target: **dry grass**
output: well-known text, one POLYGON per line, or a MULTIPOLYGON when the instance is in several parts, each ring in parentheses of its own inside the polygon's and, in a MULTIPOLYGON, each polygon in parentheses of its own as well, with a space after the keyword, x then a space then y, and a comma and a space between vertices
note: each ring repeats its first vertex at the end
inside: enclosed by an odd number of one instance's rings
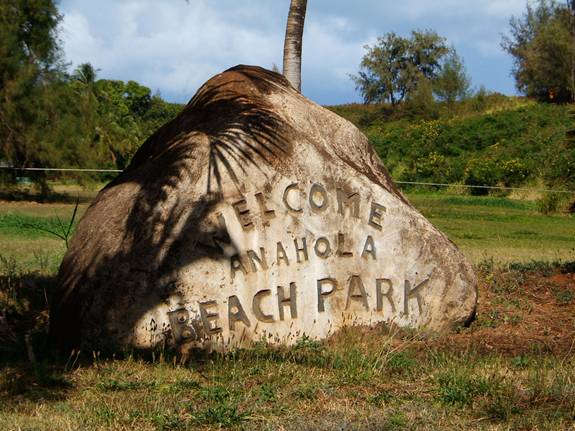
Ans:
POLYGON ((550 430, 573 429, 575 414, 575 264, 529 263, 501 265, 522 255, 528 263, 535 255, 572 261, 573 216, 540 216, 528 205, 464 197, 452 199, 430 196, 417 196, 412 200, 430 219, 444 229, 468 253, 482 257, 498 255, 478 266, 480 295, 477 318, 471 327, 449 336, 384 328, 350 328, 321 343, 303 337, 294 348, 275 348, 262 344, 226 355, 198 354, 184 367, 173 356, 157 354, 146 358, 127 354, 120 358, 103 359, 86 352, 63 358, 56 357, 46 345, 47 303, 53 283, 52 277, 64 249, 62 242, 48 235, 18 228, 19 219, 47 223, 56 215, 65 218, 74 205, 20 203, 0 205, 0 239, 3 249, 0 261, 0 429, 5 430, 213 430, 222 428, 256 430, 372 430, 421 429, 550 430), (26 351, 26 333, 37 360, 32 364, 26 351))
MULTIPOLYGON (((3 360, 0 375, 0 429, 64 430, 68 429, 123 430, 247 429, 251 430, 414 429, 531 429, 546 430, 571 429, 575 415, 575 361, 573 353, 575 302, 575 266, 536 264, 499 268, 484 264, 480 269, 480 300, 477 318, 471 327, 454 334, 441 336, 428 333, 384 328, 350 328, 322 343, 302 337, 294 348, 277 348, 261 344, 225 355, 198 354, 186 366, 178 364, 177 358, 160 354, 146 358, 131 355, 118 359, 78 354, 64 360, 53 359, 42 347, 43 323, 31 322, 37 363, 32 365, 23 353, 13 352, 3 360)), ((41 300, 36 300, 24 313, 35 315, 42 310, 41 300)))

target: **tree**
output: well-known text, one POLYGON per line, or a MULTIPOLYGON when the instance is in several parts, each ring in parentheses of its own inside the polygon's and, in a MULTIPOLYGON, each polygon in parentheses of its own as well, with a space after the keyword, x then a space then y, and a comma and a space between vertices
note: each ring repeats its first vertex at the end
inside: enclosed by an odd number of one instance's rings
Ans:
POLYGON ((465 69, 463 61, 452 47, 450 52, 446 57, 436 78, 433 84, 433 91, 437 98, 451 106, 458 100, 464 99, 470 92, 471 81, 465 69))
POLYGON ((78 84, 77 86, 82 89, 88 91, 93 91, 94 84, 96 81, 97 74, 99 70, 95 69, 90 63, 83 63, 78 66, 71 76, 71 80, 72 84, 78 84))
MULTIPOLYGON (((145 118, 152 107, 153 100, 150 89, 134 81, 125 82, 118 80, 97 79, 97 71, 89 62, 78 66, 72 75, 70 85, 78 95, 79 103, 84 114, 83 122, 86 128, 84 135, 89 138, 88 147, 93 148, 99 148, 100 155, 92 158, 92 162, 96 162, 101 166, 106 166, 116 168, 124 168, 140 142, 146 137, 144 131, 145 118)), ((91 164, 84 161, 85 166, 91 164)), ((156 108, 159 101, 155 100, 156 108)))
POLYGON ((33 2, 22 0, 3 0, 0 4, 0 100, 0 140, 2 144, 1 150, 5 153, 11 150, 22 137, 23 130, 18 123, 18 116, 21 120, 33 116, 38 104, 32 102, 33 96, 37 96, 40 88, 37 83, 48 84, 60 70, 60 52, 57 44, 56 31, 60 18, 53 0, 40 0, 33 2))
POLYGON ((406 104, 407 109, 414 117, 430 119, 435 118, 439 115, 438 114, 437 104, 433 96, 433 83, 428 79, 422 76, 417 82, 414 88, 409 93, 407 97, 406 104))
POLYGON ((441 60, 449 51, 445 39, 432 30, 425 31, 413 31, 410 38, 404 38, 393 33, 389 33, 379 38, 374 46, 364 46, 367 52, 363 57, 358 75, 352 76, 357 88, 361 93, 365 103, 381 103, 388 102, 395 105, 405 100, 406 96, 417 88, 418 83, 423 79, 434 81, 441 68, 441 60))
POLYGON ((1 0, 0 5, 0 156, 15 164, 33 166, 50 157, 52 153, 47 146, 36 146, 34 140, 40 135, 38 127, 48 127, 53 119, 57 118, 55 111, 57 105, 64 102, 65 97, 60 101, 53 95, 64 90, 60 87, 51 85, 58 82, 63 75, 63 69, 57 37, 57 28, 60 18, 54 0, 1 0))
MULTIPOLYGON (((0 160, 15 167, 90 168, 124 168, 140 142, 166 121, 174 117, 181 107, 164 102, 159 96, 152 97, 150 89, 132 81, 126 82, 97 79, 97 70, 90 63, 82 64, 70 75, 66 73, 60 50, 57 30, 60 19, 55 0, 0 0, 0 160)), ((50 192, 45 172, 37 172, 32 177, 43 194, 50 192)), ((12 170, 10 176, 3 176, 3 181, 15 181, 17 173, 12 170)))
POLYGON ((571 1, 567 4, 558 3, 554 0, 539 0, 534 7, 528 3, 526 13, 520 18, 513 17, 510 21, 510 35, 503 37, 502 47, 514 57, 514 63, 513 72, 518 90, 530 97, 534 97, 540 100, 560 102, 575 100, 575 39, 574 24, 575 2, 571 1))
POLYGON ((290 8, 287 22, 284 46, 283 65, 283 74, 295 89, 301 92, 301 63, 304 25, 307 6, 307 0, 291 0, 290 8))

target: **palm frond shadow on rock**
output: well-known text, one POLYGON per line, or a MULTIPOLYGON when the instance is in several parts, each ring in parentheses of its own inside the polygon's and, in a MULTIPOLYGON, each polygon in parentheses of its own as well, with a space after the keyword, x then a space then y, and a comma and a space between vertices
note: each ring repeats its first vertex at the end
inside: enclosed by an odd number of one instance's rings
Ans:
POLYGON ((191 100, 180 115, 163 127, 144 143, 135 155, 131 164, 127 171, 133 170, 166 150, 166 143, 184 139, 192 133, 204 134, 209 139, 209 157, 207 193, 218 193, 223 187, 223 175, 224 171, 239 189, 242 179, 242 174, 246 176, 248 165, 262 171, 261 164, 276 165, 292 151, 292 141, 297 132, 278 116, 273 107, 262 97, 254 97, 254 93, 268 93, 273 90, 285 90, 290 86, 281 75, 256 67, 237 67, 229 70, 241 74, 241 78, 203 86, 191 100), (246 86, 252 87, 248 91, 244 91, 246 86))
POLYGON ((212 119, 222 116, 227 120, 224 124, 214 121, 198 124, 198 130, 204 132, 208 137, 210 144, 207 192, 213 192, 222 189, 222 174, 224 170, 238 188, 242 181, 236 172, 238 168, 243 175, 248 175, 247 169, 248 165, 263 172, 260 163, 273 164, 289 154, 292 148, 289 138, 290 132, 285 124, 272 109, 272 107, 262 102, 256 102, 245 96, 226 92, 214 87, 200 93, 190 102, 193 106, 199 108, 212 119))
MULTIPOLYGON (((261 69, 249 68, 242 71, 242 79, 226 80, 222 83, 202 87, 178 117, 162 128, 141 147, 125 174, 111 185, 127 181, 137 181, 140 187, 124 227, 124 240, 132 244, 132 249, 142 242, 146 244, 140 252, 150 255, 148 260, 155 262, 164 261, 174 253, 165 250, 167 245, 177 243, 182 238, 187 237, 190 245, 198 243, 195 239, 203 236, 200 228, 202 219, 221 199, 225 172, 239 190, 250 166, 263 172, 263 165, 279 166, 292 150, 291 140, 296 132, 274 112, 273 107, 257 94, 271 91, 270 84, 278 80, 277 88, 285 88, 285 83, 280 75, 261 69), (201 140, 196 137, 200 135, 205 135, 209 143, 209 155, 207 189, 202 200, 193 202, 187 201, 181 187, 184 177, 197 178, 206 174, 204 169, 194 161, 201 140), (174 202, 173 194, 177 194, 181 197, 174 202), (263 74, 267 80, 262 80, 259 74, 263 74), (246 85, 254 87, 246 91, 246 85), (186 234, 189 228, 191 236, 186 234), (201 215, 196 213, 201 208, 201 215)), ((178 259, 184 264, 190 264, 186 259, 178 259)))
MULTIPOLYGON (((181 269, 200 259, 226 260, 222 250, 213 238, 229 238, 226 227, 205 223, 208 217, 223 198, 224 172, 239 189, 250 166, 263 171, 264 164, 280 168, 292 150, 291 142, 295 133, 274 111, 263 95, 286 86, 279 75, 256 68, 243 68, 227 79, 204 86, 176 118, 161 128, 143 144, 124 173, 111 183, 93 203, 93 207, 108 208, 119 203, 114 188, 125 183, 138 183, 137 191, 125 202, 130 205, 126 218, 102 220, 99 214, 85 221, 92 225, 101 224, 107 231, 121 233, 117 241, 108 233, 85 239, 98 249, 86 255, 90 262, 76 260, 84 258, 77 251, 66 258, 59 276, 61 289, 51 326, 61 346, 75 346, 82 340, 93 348, 111 349, 121 336, 112 332, 115 327, 134 328, 147 311, 155 308, 180 289, 177 275, 181 269), (181 184, 200 184, 199 177, 208 174, 207 189, 199 198, 197 193, 188 195, 181 184), (208 166, 200 166, 197 160, 205 151, 206 136, 208 144, 208 166), (95 309, 104 310, 106 326, 102 324, 101 314, 95 309), (118 250, 109 255, 110 248, 118 250)), ((229 245, 237 252, 239 247, 230 241, 229 245)))

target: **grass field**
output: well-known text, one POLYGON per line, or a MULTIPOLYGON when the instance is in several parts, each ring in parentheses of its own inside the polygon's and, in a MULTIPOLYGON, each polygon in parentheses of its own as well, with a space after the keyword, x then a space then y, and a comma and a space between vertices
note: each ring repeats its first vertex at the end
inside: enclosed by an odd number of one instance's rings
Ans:
POLYGON ((538 261, 575 260, 575 217, 571 215, 543 215, 537 211, 537 201, 517 200, 493 197, 475 197, 459 195, 431 194, 410 194, 409 199, 434 225, 447 234, 449 238, 457 244, 470 259, 476 263, 492 259, 499 263, 538 261))
POLYGON ((54 274, 65 249, 64 241, 46 231, 61 231, 60 220, 69 222, 74 204, 0 203, 0 430, 212 430, 221 429, 270 430, 437 430, 472 429, 499 430, 572 430, 575 422, 575 217, 567 215, 541 216, 533 202, 502 198, 410 193, 409 197, 416 207, 444 232, 477 264, 480 298, 475 322, 455 334, 442 335, 384 327, 350 328, 322 343, 302 337, 292 349, 259 345, 224 355, 199 353, 186 365, 168 353, 145 357, 127 354, 120 358, 100 358, 97 353, 83 352, 59 359, 46 349, 47 305, 54 274))
MULTIPOLYGON (((5 258, 14 258, 22 268, 43 273, 55 273, 66 249, 64 241, 53 233, 63 234, 74 212, 74 204, 41 204, 33 202, 0 202, 0 254, 5 258), (58 220, 62 222, 63 227, 58 220)), ((78 217, 82 214, 87 205, 79 206, 78 217)))
MULTIPOLYGON (((419 193, 407 195, 413 204, 435 225, 460 247, 474 263, 492 259, 498 263, 540 261, 575 260, 575 215, 543 215, 538 212, 536 202, 493 197, 476 197, 461 195, 419 193)), ((23 267, 44 272, 55 271, 65 251, 64 241, 46 230, 62 233, 58 218, 66 225, 71 218, 75 204, 42 204, 31 202, 0 202, 0 255, 14 257, 23 267)), ((87 202, 79 205, 77 221, 87 207, 87 202)))
MULTIPOLYGON (((52 359, 41 350, 43 331, 37 332, 32 344, 39 359, 35 364, 14 354, 0 363, 0 430, 214 430, 223 428, 253 430, 440 430, 467 429, 504 430, 571 430, 575 419, 575 359, 573 354, 575 335, 575 265, 513 265, 503 270, 484 265, 479 268, 480 298, 477 318, 472 325, 456 334, 438 336, 421 332, 399 331, 384 327, 347 329, 322 344, 304 337, 292 348, 276 348, 263 344, 225 355, 198 354, 186 365, 179 364, 176 358, 160 354, 146 358, 129 355, 121 359, 102 359, 96 354, 73 354, 67 359, 52 359)), ((42 320, 41 309, 26 312, 42 320)))

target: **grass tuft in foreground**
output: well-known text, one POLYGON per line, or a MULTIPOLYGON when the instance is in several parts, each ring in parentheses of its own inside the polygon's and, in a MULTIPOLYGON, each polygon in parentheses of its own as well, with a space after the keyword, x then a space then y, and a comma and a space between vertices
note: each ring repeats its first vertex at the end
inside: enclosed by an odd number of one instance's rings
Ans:
MULTIPOLYGON (((443 335, 380 326, 375 328, 347 328, 323 343, 304 336, 293 347, 273 347, 261 342, 250 348, 223 354, 199 354, 185 367, 166 353, 155 355, 152 360, 132 355, 103 359, 97 354, 74 353, 70 358, 54 359, 44 345, 46 326, 46 304, 37 288, 30 288, 25 281, 29 275, 6 263, 0 275, 0 308, 3 314, 0 359, 0 429, 185 430, 205 429, 292 430, 371 429, 375 430, 420 429, 530 429, 551 430, 570 429, 575 418, 575 360, 573 354, 575 334, 575 278, 573 263, 545 263, 511 264, 501 267, 488 260, 478 267, 480 296, 477 318, 470 327, 455 334, 443 335), (36 359, 31 363, 27 349, 27 334, 36 359)), ((51 285, 49 278, 42 285, 49 297, 51 285)))

